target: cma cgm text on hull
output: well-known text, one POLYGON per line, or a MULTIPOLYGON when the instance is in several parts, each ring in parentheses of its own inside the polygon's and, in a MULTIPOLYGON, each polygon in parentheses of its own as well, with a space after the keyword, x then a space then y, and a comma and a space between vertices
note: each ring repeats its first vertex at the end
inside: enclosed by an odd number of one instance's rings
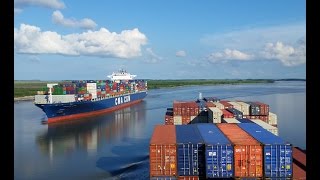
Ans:
POLYGON ((48 119, 48 123, 52 123, 62 121, 97 115, 123 108, 142 101, 147 95, 147 81, 143 80, 135 79, 136 75, 132 75, 123 70, 119 70, 119 71, 108 76, 111 80, 79 80, 54 84, 49 84, 35 95, 35 105, 44 111, 48 119))

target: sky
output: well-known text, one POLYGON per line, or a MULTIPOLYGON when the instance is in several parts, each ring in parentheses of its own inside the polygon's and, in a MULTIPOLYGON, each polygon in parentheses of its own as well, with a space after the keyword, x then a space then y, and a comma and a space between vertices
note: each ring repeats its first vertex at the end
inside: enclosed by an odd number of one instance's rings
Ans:
POLYGON ((306 78, 306 0, 204 0, 200 1, 194 0, 109 0, 101 1, 93 0, 89 1, 63 0, 14 0, 14 80, 72 80, 107 79, 107 75, 120 69, 124 69, 133 74, 139 79, 271 79, 285 78, 306 78))

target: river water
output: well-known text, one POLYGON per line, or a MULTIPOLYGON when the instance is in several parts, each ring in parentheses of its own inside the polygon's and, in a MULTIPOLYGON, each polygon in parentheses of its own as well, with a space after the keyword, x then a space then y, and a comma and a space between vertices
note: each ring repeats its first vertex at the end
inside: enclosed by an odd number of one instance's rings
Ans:
POLYGON ((259 101, 270 105, 270 111, 278 114, 278 121, 279 135, 285 140, 302 149, 306 149, 306 82, 287 82, 281 81, 270 84, 237 85, 193 86, 164 89, 149 90, 147 97, 139 104, 101 116, 89 118, 74 122, 55 125, 42 125, 41 121, 46 115, 30 101, 14 103, 14 179, 132 179, 149 179, 149 173, 149 141, 152 134, 154 125, 164 123, 164 115, 167 107, 172 107, 173 100, 197 100, 200 91, 204 96, 213 96, 223 99, 232 100, 259 101))

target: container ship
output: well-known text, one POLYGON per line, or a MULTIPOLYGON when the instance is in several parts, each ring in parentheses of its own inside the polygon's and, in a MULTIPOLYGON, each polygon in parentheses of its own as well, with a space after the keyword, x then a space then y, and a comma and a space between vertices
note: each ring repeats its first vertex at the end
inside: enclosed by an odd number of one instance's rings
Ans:
POLYGON ((306 156, 305 152, 278 136, 277 119, 277 115, 271 112, 268 104, 256 101, 252 102, 221 100, 215 97, 209 97, 203 98, 199 95, 199 99, 195 101, 173 101, 173 107, 168 107, 164 117, 164 123, 160 125, 156 125, 149 143, 150 163, 150 179, 164 180, 165 179, 182 179, 187 180, 210 179, 222 178, 233 179, 306 179, 306 156))
POLYGON ((42 90, 37 92, 34 103, 37 107, 41 108, 47 117, 47 123, 53 123, 97 115, 123 108, 142 101, 147 95, 147 81, 139 79, 134 79, 137 75, 133 75, 122 69, 117 72, 113 72, 111 75, 107 76, 111 80, 78 80, 59 83, 48 84, 42 90))

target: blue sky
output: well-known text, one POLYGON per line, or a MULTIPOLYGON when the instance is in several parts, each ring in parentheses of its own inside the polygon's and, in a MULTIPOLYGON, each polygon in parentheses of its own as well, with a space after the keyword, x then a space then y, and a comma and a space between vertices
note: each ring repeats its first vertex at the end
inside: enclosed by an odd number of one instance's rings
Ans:
POLYGON ((43 80, 85 79, 106 79, 108 74, 123 68, 143 79, 194 79, 203 78, 207 79, 260 78, 306 78, 306 2, 302 0, 204 0, 200 1, 192 0, 166 0, 158 1, 136 0, 77 1, 51 0, 14 0, 15 11, 14 26, 14 80, 38 79, 43 80))

